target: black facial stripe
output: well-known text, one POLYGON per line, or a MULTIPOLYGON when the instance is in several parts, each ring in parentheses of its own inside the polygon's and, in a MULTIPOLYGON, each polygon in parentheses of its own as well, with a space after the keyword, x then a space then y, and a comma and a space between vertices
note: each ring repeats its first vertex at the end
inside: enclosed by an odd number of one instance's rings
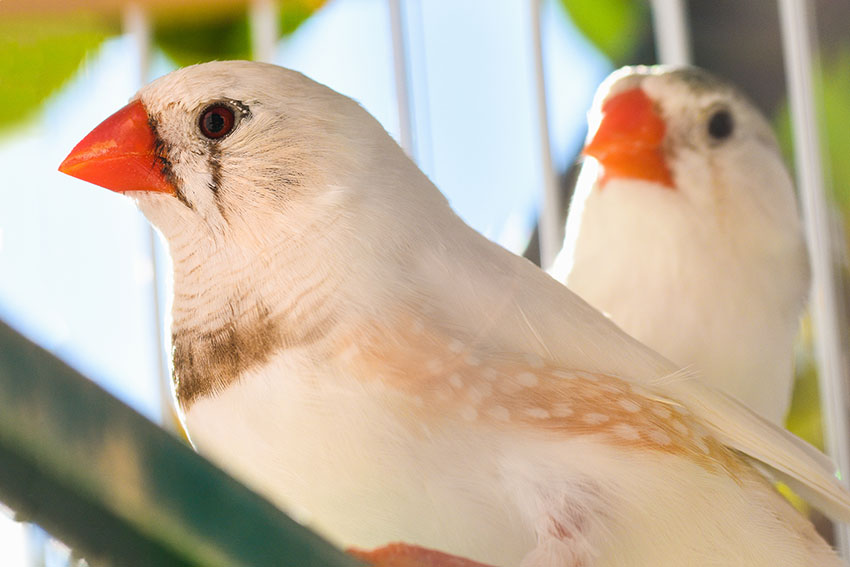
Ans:
POLYGON ((211 179, 209 185, 210 190, 217 196, 221 185, 221 165, 220 158, 221 152, 218 146, 211 146, 208 151, 208 165, 210 172, 211 179))
POLYGON ((175 194, 178 200, 190 209, 194 210, 193 205, 189 202, 184 193, 182 188, 182 184, 178 176, 174 175, 172 163, 169 158, 169 147, 158 134, 158 121, 154 118, 149 116, 148 123, 153 133, 155 140, 154 146, 155 156, 155 161, 159 164, 161 173, 166 179, 175 189, 175 194))
POLYGON ((218 209, 223 218, 227 220, 224 208, 220 198, 220 191, 222 179, 221 166, 221 148, 217 145, 211 145, 208 149, 208 158, 207 162, 210 173, 210 179, 209 188, 213 194, 214 199, 218 209))

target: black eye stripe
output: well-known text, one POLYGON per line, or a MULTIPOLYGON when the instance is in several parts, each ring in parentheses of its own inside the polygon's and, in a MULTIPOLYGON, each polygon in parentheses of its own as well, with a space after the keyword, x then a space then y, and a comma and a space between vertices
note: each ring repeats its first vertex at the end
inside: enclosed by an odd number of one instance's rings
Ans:
POLYGON ((154 147, 155 157, 155 163, 161 168, 161 172, 170 183, 174 186, 177 199, 189 209, 194 209, 192 203, 188 201, 184 193, 181 179, 173 172, 173 165, 169 157, 169 147, 161 138, 159 132, 159 124, 156 118, 150 116, 148 123, 153 133, 155 141, 154 147))

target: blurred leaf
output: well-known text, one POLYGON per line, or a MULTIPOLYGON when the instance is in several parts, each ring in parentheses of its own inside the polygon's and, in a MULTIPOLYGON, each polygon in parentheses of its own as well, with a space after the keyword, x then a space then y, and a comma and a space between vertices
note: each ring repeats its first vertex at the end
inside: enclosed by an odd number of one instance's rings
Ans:
POLYGON ((823 83, 820 87, 823 98, 824 123, 828 148, 828 155, 831 172, 834 195, 846 218, 850 217, 850 161, 846 158, 850 150, 850 46, 845 46, 833 57, 826 61, 823 67, 823 83))
MULTIPOLYGON (((250 29, 246 6, 240 11, 214 10, 171 13, 156 19, 154 30, 154 41, 179 67, 212 60, 239 59, 251 59, 250 29)), ((279 32, 284 36, 293 32, 320 7, 324 4, 325 0, 287 0, 279 3, 279 32)))
POLYGON ((6 15, 0 21, 0 130, 22 123, 33 116, 44 100, 63 85, 76 71, 88 52, 96 48, 105 38, 118 32, 117 22, 110 22, 90 14, 64 14, 61 19, 53 16, 41 16, 13 17, 6 15))
POLYGON ((212 60, 235 59, 250 59, 250 41, 247 14, 243 11, 237 13, 229 12, 217 12, 207 13, 201 11, 188 14, 175 15, 155 22, 153 35, 155 44, 180 67, 212 60))
MULTIPOLYGON (((850 161, 846 157, 850 151, 850 77, 850 46, 845 46, 824 60, 822 66, 822 75, 815 86, 816 98, 821 101, 823 138, 826 152, 824 160, 830 172, 833 195, 845 218, 850 218, 850 161)), ((789 164, 793 164, 793 137, 787 100, 781 106, 777 114, 776 127, 781 148, 789 164)))
POLYGON ((561 0, 562 4, 579 30, 616 65, 624 64, 640 42, 645 31, 642 22, 646 21, 647 3, 630 0, 561 0))

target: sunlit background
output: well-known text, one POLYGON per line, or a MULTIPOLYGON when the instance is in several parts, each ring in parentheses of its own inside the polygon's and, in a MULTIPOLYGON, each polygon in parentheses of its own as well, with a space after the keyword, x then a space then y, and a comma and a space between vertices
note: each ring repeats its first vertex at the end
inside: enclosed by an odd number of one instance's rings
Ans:
MULTIPOLYGON (((657 62, 654 31, 660 13, 648 2, 624 0, 546 0, 540 5, 540 39, 534 33, 533 2, 526 0, 287 0, 280 2, 161 0, 125 4, 119 1, 0 0, 0 317, 152 419, 173 428, 162 325, 168 294, 168 261, 156 237, 128 199, 57 173, 58 164, 81 137, 125 102, 144 83, 177 67, 210 59, 259 58, 293 68, 359 101, 404 146, 467 222, 488 237, 515 252, 539 260, 537 229, 550 162, 554 167, 562 202, 568 202, 572 170, 585 135, 585 115, 597 84, 618 65, 657 62), (545 115, 538 103, 535 46, 541 45, 546 99, 545 115), (552 161, 543 158, 547 135, 552 161)), ((684 2, 694 62, 734 81, 773 119, 790 159, 791 134, 776 1, 684 2)), ((850 4, 845 0, 819 0, 814 5, 817 60, 812 60, 823 127, 825 172, 836 226, 843 227, 850 212, 850 24, 850 4)), ((69 551, 28 524, 14 522, 0 514, 0 566, 67 566, 69 551)), ((805 324, 798 359, 798 385, 790 427, 818 445, 822 443, 810 328, 805 324)), ((846 272, 846 257, 835 258, 841 273, 846 272)), ((842 228, 836 250, 846 250, 842 228)))

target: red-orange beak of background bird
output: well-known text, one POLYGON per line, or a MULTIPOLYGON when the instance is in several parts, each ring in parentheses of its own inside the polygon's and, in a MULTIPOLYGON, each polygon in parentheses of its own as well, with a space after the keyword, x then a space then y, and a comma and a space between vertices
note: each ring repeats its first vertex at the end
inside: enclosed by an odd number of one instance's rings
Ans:
POLYGON ((137 100, 124 107, 106 119, 77 144, 58 168, 61 172, 117 192, 140 191, 151 191, 175 194, 175 187, 168 180, 157 157, 156 138, 150 125, 147 113, 141 102, 137 100))
POLYGON ((614 95, 603 103, 601 122, 591 142, 585 146, 583 153, 596 159, 603 168, 599 186, 603 187, 612 178, 629 178, 655 182, 670 188, 674 187, 672 176, 662 149, 662 144, 666 129, 665 123, 655 110, 652 102, 641 88, 633 88, 614 95))

